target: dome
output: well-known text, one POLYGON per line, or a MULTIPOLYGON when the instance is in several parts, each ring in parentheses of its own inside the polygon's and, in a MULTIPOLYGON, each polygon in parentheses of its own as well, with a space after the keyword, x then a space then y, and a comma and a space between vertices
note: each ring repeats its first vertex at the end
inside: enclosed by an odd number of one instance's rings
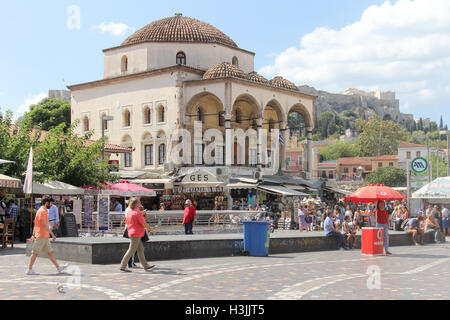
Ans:
POLYGON ((137 31, 125 40, 122 44, 122 46, 148 42, 192 42, 215 43, 238 48, 236 44, 233 40, 216 28, 207 23, 194 19, 188 17, 184 17, 180 14, 176 14, 175 16, 159 20, 151 23, 137 31))
POLYGON ((238 67, 226 62, 223 62, 219 64, 206 71, 203 77, 204 80, 209 79, 213 79, 231 77, 244 79, 248 79, 247 74, 246 76, 245 72, 238 68, 238 67))
POLYGON ((269 80, 268 80, 256 72, 252 72, 248 74, 248 79, 254 82, 262 83, 265 84, 269 84, 269 80))
POLYGON ((270 82, 271 85, 276 87, 288 89, 298 91, 298 89, 296 85, 288 80, 278 76, 278 77, 273 78, 270 82))

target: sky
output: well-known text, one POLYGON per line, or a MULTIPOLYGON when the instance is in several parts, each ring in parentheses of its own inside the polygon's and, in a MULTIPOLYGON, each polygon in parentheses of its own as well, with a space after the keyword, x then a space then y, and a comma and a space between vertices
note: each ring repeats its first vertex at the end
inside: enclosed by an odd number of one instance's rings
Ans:
POLYGON ((102 79, 103 72, 103 49, 118 46, 131 34, 149 23, 178 13, 207 22, 231 37, 239 47, 256 53, 254 69, 270 79, 278 74, 298 84, 334 93, 341 93, 350 87, 368 91, 395 91, 400 102, 400 112, 413 113, 416 119, 428 117, 437 122, 442 114, 445 123, 450 124, 450 74, 450 0, 276 0, 231 0, 225 1, 201 0, 160 0, 95 1, 73 0, 8 1, 0 0, 0 38, 2 42, 0 53, 0 106, 3 111, 10 108, 17 118, 28 110, 29 105, 40 101, 50 89, 65 89, 69 85, 102 79))

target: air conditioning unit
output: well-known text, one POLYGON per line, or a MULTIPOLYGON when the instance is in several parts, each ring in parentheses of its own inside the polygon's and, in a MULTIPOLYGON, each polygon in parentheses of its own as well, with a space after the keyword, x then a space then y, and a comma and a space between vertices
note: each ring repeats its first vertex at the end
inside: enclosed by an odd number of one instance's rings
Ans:
POLYGON ((165 163, 164 166, 164 170, 165 172, 172 171, 176 168, 175 167, 173 163, 165 163))
POLYGON ((228 168, 216 168, 216 176, 227 176, 228 174, 228 168))
POLYGON ((257 180, 261 180, 263 176, 263 175, 262 171, 256 170, 258 171, 253 172, 252 177, 253 179, 257 180))

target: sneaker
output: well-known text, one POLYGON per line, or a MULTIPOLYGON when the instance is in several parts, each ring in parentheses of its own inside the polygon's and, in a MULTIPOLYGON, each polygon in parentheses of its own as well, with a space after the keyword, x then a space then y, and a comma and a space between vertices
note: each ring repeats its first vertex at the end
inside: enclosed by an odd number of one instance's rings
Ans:
POLYGON ((388 251, 386 251, 386 255, 392 255, 392 253, 388 251))
POLYGON ((146 271, 152 270, 155 266, 156 265, 151 265, 153 266, 150 266, 146 268, 143 269, 146 271))
POLYGON ((65 265, 60 265, 57 269, 58 272, 61 273, 70 265, 66 264, 63 264, 65 265))
POLYGON ((132 271, 128 269, 124 268, 123 270, 121 267, 120 271, 127 273, 131 273, 132 271))
POLYGON ((37 273, 34 269, 30 269, 27 273, 27 275, 39 275, 39 273, 37 273))

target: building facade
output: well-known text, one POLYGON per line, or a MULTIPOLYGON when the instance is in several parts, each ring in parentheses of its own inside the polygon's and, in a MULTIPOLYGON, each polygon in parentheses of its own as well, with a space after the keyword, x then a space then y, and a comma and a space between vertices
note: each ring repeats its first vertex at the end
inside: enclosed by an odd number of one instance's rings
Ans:
POLYGON ((301 114, 304 120, 308 137, 305 159, 305 169, 312 177, 312 136, 315 96, 301 93, 293 83, 281 77, 268 80, 254 71, 254 53, 240 48, 235 42, 219 30, 204 22, 177 14, 173 17, 156 21, 146 26, 129 37, 120 46, 104 50, 104 76, 102 80, 69 86, 71 91, 72 121, 80 120, 80 125, 77 129, 80 134, 93 130, 95 138, 100 138, 103 132, 111 143, 134 149, 133 153, 125 154, 121 160, 122 169, 147 171, 160 174, 175 169, 185 170, 190 167, 210 167, 213 171, 219 169, 218 176, 236 174, 251 176, 257 169, 267 175, 275 174, 286 169, 285 144, 279 142, 288 140, 287 118, 292 111, 301 114), (182 158, 182 163, 175 163, 174 158, 182 158), (104 120, 105 116, 112 116, 113 120, 104 120))

